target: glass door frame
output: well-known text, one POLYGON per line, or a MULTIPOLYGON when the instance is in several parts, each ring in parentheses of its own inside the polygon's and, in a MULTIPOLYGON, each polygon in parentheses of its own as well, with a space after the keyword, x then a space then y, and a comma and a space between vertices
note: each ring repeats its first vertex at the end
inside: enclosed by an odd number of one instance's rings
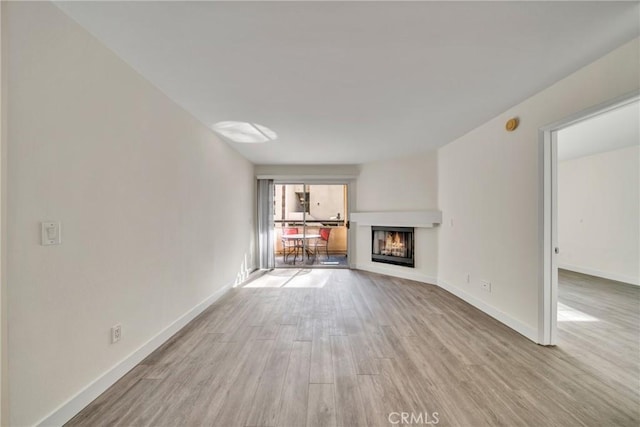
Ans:
MULTIPOLYGON (((303 263, 302 265, 278 265, 274 262, 277 268, 342 268, 349 269, 354 268, 352 264, 353 242, 353 231, 350 226, 350 214, 353 208, 355 181, 354 179, 308 178, 297 176, 293 177, 283 177, 273 178, 274 187, 280 185, 302 185, 306 193, 308 186, 319 185, 342 185, 346 187, 347 202, 346 207, 347 211, 345 215, 347 247, 346 252, 347 265, 307 265, 303 263)), ((306 209, 303 209, 303 234, 306 234, 307 229, 306 216, 306 209)), ((306 250, 306 239, 303 239, 303 257, 306 250)))

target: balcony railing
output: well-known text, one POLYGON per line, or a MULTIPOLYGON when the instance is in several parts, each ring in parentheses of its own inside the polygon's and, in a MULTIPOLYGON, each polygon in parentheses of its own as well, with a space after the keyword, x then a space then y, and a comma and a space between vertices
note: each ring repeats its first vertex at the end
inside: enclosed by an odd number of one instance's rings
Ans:
MULTIPOLYGON (((339 254, 343 255, 347 253, 347 228, 344 224, 345 220, 318 220, 306 221, 306 228, 303 222, 286 220, 276 220, 274 241, 276 254, 282 255, 282 242, 281 240, 283 227, 298 227, 300 233, 311 234, 319 234, 319 228, 330 228, 331 230, 328 245, 328 250, 329 254, 339 254)), ((313 241, 308 241, 309 246, 312 247, 314 243, 313 241)))
POLYGON ((301 227, 306 223, 308 227, 311 224, 317 227, 321 226, 324 227, 326 226, 331 227, 346 226, 346 219, 338 219, 334 220, 330 219, 328 220, 324 219, 320 219, 306 220, 305 221, 294 219, 285 219, 283 220, 274 220, 275 225, 276 223, 276 228, 278 228, 278 225, 283 226, 296 226, 301 227))

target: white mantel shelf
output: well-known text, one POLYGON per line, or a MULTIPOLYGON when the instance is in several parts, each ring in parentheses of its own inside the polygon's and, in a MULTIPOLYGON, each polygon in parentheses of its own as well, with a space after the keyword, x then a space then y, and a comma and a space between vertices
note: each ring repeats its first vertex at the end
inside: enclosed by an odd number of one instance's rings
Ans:
POLYGON ((371 225, 378 226, 397 226, 421 228, 431 228, 442 222, 442 211, 431 210, 429 211, 400 211, 378 212, 352 212, 349 217, 350 221, 360 226, 367 226, 371 225))

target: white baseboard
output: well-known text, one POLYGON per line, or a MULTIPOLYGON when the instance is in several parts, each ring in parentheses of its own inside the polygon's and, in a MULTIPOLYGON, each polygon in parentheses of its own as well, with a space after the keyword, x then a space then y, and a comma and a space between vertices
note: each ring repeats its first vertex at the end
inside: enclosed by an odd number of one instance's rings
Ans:
POLYGON ((470 295, 461 289, 436 278, 424 275, 407 268, 407 272, 382 266, 367 264, 355 264, 350 266, 353 268, 391 276, 404 278, 430 284, 436 284, 438 286, 470 304, 504 324, 534 342, 538 343, 538 331, 533 329, 516 319, 500 311, 494 307, 470 295))
POLYGON ((72 418, 91 402, 121 378, 149 355, 163 344, 172 336, 205 310, 231 288, 234 284, 229 284, 215 292, 210 296, 187 312, 135 351, 91 383, 78 393, 39 422, 37 426, 61 426, 72 418))
POLYGON ((615 273, 606 272, 595 269, 565 264, 559 264, 558 268, 580 273, 612 280, 621 282, 633 285, 640 286, 640 278, 635 278, 628 276, 615 273))
POLYGON ((382 265, 362 263, 360 264, 353 264, 349 268, 367 271, 380 274, 412 280, 429 284, 437 284, 437 278, 423 274, 408 267, 400 267, 397 269, 392 267, 386 267, 382 265))
POLYGON ((533 329, 516 319, 500 311, 494 307, 470 295, 464 291, 442 280, 438 280, 437 285, 494 318, 532 341, 538 344, 538 331, 533 329))
MULTIPOLYGON (((210 296, 187 312, 135 351, 91 383, 39 422, 37 426, 61 426, 72 418, 116 382, 176 333, 233 287, 233 284, 229 284, 215 292, 210 296)), ((435 278, 413 271, 402 271, 375 265, 363 264, 355 264, 352 268, 408 279, 430 284, 435 284, 462 299, 533 341, 537 343, 537 331, 533 330, 519 321, 469 295, 460 289, 435 278)))

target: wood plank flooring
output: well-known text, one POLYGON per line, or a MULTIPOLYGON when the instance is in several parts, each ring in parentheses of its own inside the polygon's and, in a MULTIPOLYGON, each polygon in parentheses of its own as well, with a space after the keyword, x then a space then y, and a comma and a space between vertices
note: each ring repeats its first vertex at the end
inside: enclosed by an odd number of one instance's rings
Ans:
POLYGON ((501 425, 506 426, 638 426, 640 422, 640 315, 640 288, 566 272, 561 272, 559 346, 552 348, 538 346, 475 308, 435 286, 358 271, 324 270, 276 270, 228 293, 71 420, 68 426, 271 426, 276 427, 409 425, 431 424, 459 426, 501 425), (409 413, 403 425, 401 412, 409 413))

